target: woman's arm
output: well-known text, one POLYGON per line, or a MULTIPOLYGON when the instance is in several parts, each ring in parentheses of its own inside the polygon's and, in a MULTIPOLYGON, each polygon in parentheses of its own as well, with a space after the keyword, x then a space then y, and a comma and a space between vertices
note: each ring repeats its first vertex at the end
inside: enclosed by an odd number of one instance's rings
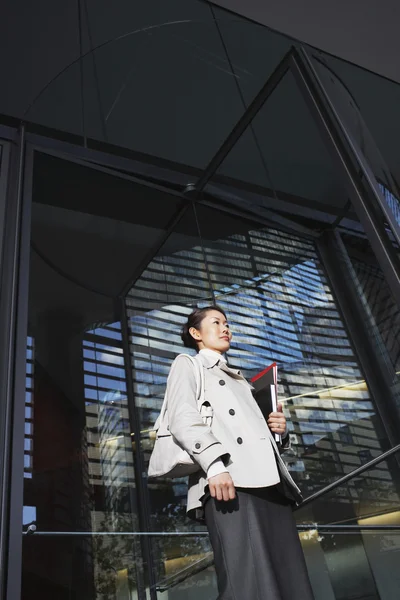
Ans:
POLYGON ((167 404, 169 428, 170 432, 180 445, 187 451, 206 473, 209 467, 216 459, 221 458, 226 462, 229 458, 229 454, 214 435, 209 426, 204 423, 197 406, 196 389, 196 379, 193 365, 189 358, 180 355, 172 365, 167 384, 167 404))

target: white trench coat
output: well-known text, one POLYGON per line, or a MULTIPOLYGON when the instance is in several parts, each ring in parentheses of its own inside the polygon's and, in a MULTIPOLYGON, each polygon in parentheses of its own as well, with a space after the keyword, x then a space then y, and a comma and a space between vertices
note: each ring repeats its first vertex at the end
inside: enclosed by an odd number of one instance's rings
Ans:
POLYGON ((167 384, 169 425, 170 432, 176 440, 194 459, 202 469, 189 477, 187 512, 194 516, 201 516, 195 509, 201 509, 207 483, 206 474, 209 466, 218 458, 222 458, 233 480, 235 487, 252 488, 268 487, 276 484, 283 479, 297 501, 301 501, 301 494, 286 468, 271 432, 257 403, 252 394, 252 387, 239 371, 230 368, 222 361, 201 352, 197 358, 204 367, 204 403, 199 413, 196 395, 196 379, 192 362, 184 355, 179 355, 172 364, 167 384), (208 414, 211 418, 206 420, 208 414))

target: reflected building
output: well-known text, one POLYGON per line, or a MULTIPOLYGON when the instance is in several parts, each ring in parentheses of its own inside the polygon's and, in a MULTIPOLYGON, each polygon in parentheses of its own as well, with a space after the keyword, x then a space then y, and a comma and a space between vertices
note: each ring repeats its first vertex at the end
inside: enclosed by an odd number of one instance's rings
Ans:
MULTIPOLYGON (((293 449, 287 457, 288 467, 307 496, 382 452, 385 438, 376 408, 372 400, 314 245, 276 230, 265 230, 229 238, 203 241, 208 267, 212 274, 216 300, 227 312, 234 335, 228 358, 231 365, 242 370, 248 379, 274 361, 278 363, 279 393, 289 420, 293 449)), ((131 314, 130 325, 133 339, 132 352, 143 429, 150 429, 161 406, 160 386, 165 383, 170 362, 181 349, 179 342, 179 330, 191 308, 181 303, 182 291, 178 273, 185 272, 185 294, 193 293, 206 276, 192 260, 203 252, 199 246, 155 259, 126 298, 131 314), (151 300, 162 290, 170 305, 160 307, 162 299, 151 300), (164 284, 166 270, 168 274, 168 284, 164 284)), ((376 473, 381 485, 390 476, 387 466, 381 465, 376 473)), ((349 504, 358 501, 353 490, 347 494, 349 504)), ((202 306, 212 302, 210 297, 196 300, 202 306)), ((374 510, 375 497, 371 495, 369 509, 374 510)))

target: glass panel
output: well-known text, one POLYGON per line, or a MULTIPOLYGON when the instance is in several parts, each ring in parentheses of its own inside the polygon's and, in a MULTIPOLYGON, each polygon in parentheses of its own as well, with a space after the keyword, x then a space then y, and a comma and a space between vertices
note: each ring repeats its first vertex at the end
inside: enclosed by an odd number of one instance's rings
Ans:
POLYGON ((368 167, 375 178, 376 184, 374 185, 375 193, 380 198, 388 219, 391 218, 391 227, 398 240, 400 239, 400 189, 367 126, 360 111, 357 103, 350 90, 321 53, 313 51, 313 63, 317 73, 333 105, 350 136, 356 152, 365 158, 368 167))
POLYGON ((26 572, 30 573, 29 577, 24 576, 22 582, 22 598, 69 600, 71 598, 86 600, 93 599, 138 600, 137 590, 141 575, 140 570, 141 561, 137 551, 140 546, 139 540, 132 536, 104 535, 86 537, 78 536, 43 536, 35 534, 24 536, 23 558, 26 572))
POLYGON ((293 43, 291 38, 275 31, 269 30, 264 26, 244 18, 237 14, 233 14, 224 9, 214 6, 213 12, 227 52, 235 77, 235 81, 241 93, 246 106, 247 107, 289 50, 293 43))
MULTIPOLYGON (((172 234, 127 295, 127 307, 131 337, 131 350, 136 400, 142 434, 141 444, 147 466, 153 444, 149 434, 161 407, 169 367, 176 355, 183 351, 179 332, 185 318, 199 301, 211 302, 211 292, 204 263, 205 258, 203 253, 193 210, 189 209, 172 234)), ((148 482, 150 522, 152 531, 204 531, 204 527, 186 518, 186 498, 187 488, 186 479, 159 479, 148 482)), ((157 579, 161 581, 194 562, 210 551, 209 539, 201 535, 188 538, 161 538, 151 541, 157 569, 157 579)))
POLYGON ((339 478, 365 445, 380 453, 386 444, 379 416, 374 406, 314 245, 311 241, 272 228, 252 229, 242 222, 238 227, 236 235, 216 238, 209 223, 215 222, 208 209, 199 206, 198 215, 207 261, 217 301, 228 313, 234 336, 228 356, 231 366, 241 369, 249 379, 275 360, 278 364, 279 395, 289 420, 293 449, 284 455, 289 468, 306 496, 339 478), (348 452, 338 458, 335 440, 350 429, 355 436, 348 443, 348 452))
MULTIPOLYGON (((308 568, 316 599, 335 598, 373 598, 377 600, 396 600, 400 583, 397 566, 400 549, 400 481, 399 454, 397 453, 308 505, 296 511, 296 517, 299 524, 300 534, 308 568), (314 523, 314 527, 310 529, 309 523, 314 523)), ((360 448, 359 459, 360 465, 373 458, 373 453, 360 448)), ((347 449, 344 445, 338 450, 344 454, 347 449)))
MULTIPOLYGON (((193 167, 204 168, 245 110, 236 85, 237 74, 233 73, 219 32, 208 4, 194 0, 190 2, 150 0, 145 3, 122 3, 116 13, 109 4, 90 1, 82 7, 82 31, 84 48, 82 65, 76 60, 57 74, 35 99, 25 116, 28 120, 125 148, 193 167)), ((267 76, 269 67, 265 67, 261 76, 256 77, 235 62, 246 82, 247 97, 252 99, 267 76)), ((280 50, 271 59, 272 69, 280 59, 280 50)), ((256 55, 259 49, 254 48, 252 54, 256 55)))
POLYGON ((378 532, 361 529, 353 532, 337 532, 333 527, 331 531, 315 529, 300 533, 303 548, 315 597, 315 600, 351 600, 355 599, 370 600, 397 600, 400 583, 398 564, 400 548, 400 530, 378 532))
POLYGON ((391 365, 398 376, 400 369, 400 313, 399 308, 393 297, 389 287, 375 258, 366 236, 343 227, 341 231, 341 239, 350 261, 354 282, 358 289, 363 303, 368 312, 370 330, 382 357, 387 356, 386 361, 391 365))
MULTIPOLYGON (((136 531, 147 526, 139 521, 136 495, 135 458, 131 425, 133 416, 127 389, 126 371, 129 367, 129 358, 124 351, 121 328, 120 295, 151 248, 159 240, 172 217, 180 207, 180 199, 108 174, 36 152, 34 159, 28 330, 26 366, 24 525, 34 524, 39 532, 107 532, 136 531)), ((73 598, 80 600, 115 598, 136 598, 136 584, 140 566, 140 544, 135 540, 134 547, 121 545, 112 537, 95 540, 84 536, 72 541, 24 537, 23 598, 73 598), (116 596, 111 590, 117 585, 123 586, 116 596), (103 580, 108 577, 108 564, 112 583, 103 580)))
POLYGON ((367 379, 374 388, 374 399, 378 410, 383 416, 386 431, 384 435, 388 436, 391 445, 397 444, 400 439, 400 419, 399 350, 400 346, 399 331, 399 308, 384 277, 369 243, 359 223, 344 218, 333 239, 336 250, 336 259, 340 265, 341 279, 344 289, 358 298, 352 309, 358 312, 359 320, 357 327, 358 345, 362 344, 370 365, 367 379))
MULTIPOLYGON (((397 600, 400 581, 397 567, 400 548, 400 531, 370 531, 363 526, 353 531, 339 531, 333 527, 324 529, 320 528, 306 529, 299 533, 314 594, 315 600, 397 600)), ((196 567, 193 574, 187 572, 182 574, 183 581, 170 579, 168 590, 157 597, 164 599, 183 600, 190 598, 204 600, 215 597, 216 589, 209 584, 214 580, 213 568, 204 563, 196 567)))
POLYGON ((207 236, 209 218, 199 218, 203 239, 207 239, 206 251, 218 302, 227 309, 235 334, 230 353, 230 362, 251 377, 275 360, 278 364, 279 391, 286 415, 290 418, 292 450, 284 455, 288 466, 306 496, 339 478, 351 464, 357 464, 358 452, 364 448, 380 453, 387 443, 379 414, 372 399, 315 245, 302 235, 304 225, 320 233, 338 222, 346 214, 351 219, 354 215, 315 124, 291 74, 287 74, 254 120, 246 142, 242 136, 207 187, 208 193, 262 214, 266 221, 285 217, 281 224, 292 230, 286 232, 273 227, 251 228, 243 234, 224 239, 224 254, 213 239, 207 236), (235 179, 220 185, 233 164, 251 185, 235 179), (247 151, 248 161, 240 164, 238 157, 244 144, 252 138, 254 155, 247 151), (338 458, 337 443, 347 437, 348 450, 338 458))
MULTIPOLYGON (((397 600, 400 582, 397 566, 400 547, 400 530, 371 530, 363 525, 351 531, 341 531, 333 526, 305 529, 299 533, 314 593, 315 600, 353 600, 359 598, 370 600, 397 600)), ((135 563, 131 562, 135 536, 117 536, 93 536, 87 543, 92 547, 95 560, 95 576, 93 582, 84 582, 88 594, 84 597, 114 598, 118 600, 136 599, 136 582, 135 563)), ((208 600, 216 596, 217 592, 214 568, 206 558, 189 568, 181 568, 175 577, 170 576, 157 583, 156 588, 158 600, 208 600)), ((82 584, 77 578, 76 565, 79 560, 79 551, 76 537, 42 537, 35 535, 25 539, 26 560, 39 549, 45 554, 52 553, 56 557, 61 547, 67 550, 66 554, 70 557, 65 567, 64 587, 54 585, 49 571, 44 571, 43 576, 47 586, 52 589, 55 598, 70 598, 82 584)), ((36 587, 37 595, 41 593, 40 587, 36 587)))
MULTIPOLYGON (((155 590, 158 600, 207 600, 218 595, 212 554, 193 557, 193 561, 187 561, 183 558, 161 555, 159 559, 166 574, 164 578, 157 581, 152 591, 148 586, 143 596, 138 596, 137 590, 140 586, 142 561, 136 550, 140 547, 140 537, 132 533, 116 534, 105 533, 88 535, 72 532, 68 535, 54 533, 46 535, 36 533, 24 536, 24 560, 27 565, 37 562, 35 555, 39 553, 46 557, 36 581, 28 581, 23 582, 22 597, 66 599, 75 598, 110 600, 136 600, 149 597, 155 590), (81 549, 83 544, 90 550, 93 562, 84 579, 81 568, 82 554, 81 549), (60 568, 59 559, 60 553, 66 557, 62 570, 62 579, 59 574, 60 568)), ((174 537, 166 537, 165 548, 174 547, 174 537)), ((181 532, 183 537, 190 538, 185 532, 181 532)))
MULTIPOLYGON (((211 303, 210 280, 216 301, 227 311, 234 336, 228 360, 232 366, 241 369, 249 379, 276 359, 279 370, 279 391, 289 423, 293 448, 285 454, 288 466, 306 496, 340 477, 366 445, 379 453, 386 440, 382 438, 380 418, 376 412, 313 242, 297 235, 272 228, 258 228, 243 219, 238 219, 196 203, 196 214, 201 236, 199 240, 193 213, 188 214, 130 291, 127 302, 132 341, 131 350, 134 369, 136 400, 140 416, 141 442, 147 464, 153 444, 150 432, 161 406, 168 370, 173 358, 184 350, 179 335, 181 326, 194 305, 202 306, 211 303), (346 426, 354 436, 347 452, 339 456, 336 447, 336 438, 345 433, 346 426)), ((148 482, 152 530, 201 531, 201 527, 185 518, 186 480, 160 480, 148 482)), ((154 556, 184 558, 187 564, 207 555, 210 547, 202 537, 183 542, 177 539, 172 548, 165 539, 153 543, 154 556)), ((166 577, 165 565, 161 559, 158 580, 166 577)))
MULTIPOLYGON (((296 519, 299 524, 325 524, 386 525, 400 525, 400 484, 399 455, 397 454, 378 464, 307 505, 296 511, 296 519)), ((353 455, 353 465, 348 464, 347 468, 343 475, 347 474, 376 457, 379 453, 367 448, 360 446, 358 453, 353 455)), ((337 443, 337 460, 343 464, 349 447, 344 443, 337 443)))
MULTIPOLYGON (((400 178, 399 166, 396 150, 400 132, 400 123, 395 117, 400 100, 400 87, 399 83, 378 75, 368 70, 356 67, 355 65, 332 56, 324 55, 323 63, 346 88, 353 99, 353 103, 357 108, 372 135, 377 147, 382 154, 392 178, 399 182, 400 178)), ((312 49, 308 50, 317 59, 321 59, 321 55, 312 49)))
POLYGON ((235 205, 263 216, 266 220, 277 219, 277 214, 285 216, 292 222, 320 231, 344 213, 348 197, 337 175, 328 152, 292 74, 288 72, 284 77, 238 142, 228 155, 206 188, 209 193, 235 205))
POLYGON ((191 537, 181 538, 178 543, 176 538, 165 538, 163 545, 159 544, 160 550, 158 572, 166 574, 157 582, 157 600, 207 600, 211 598, 217 598, 218 594, 216 579, 213 561, 213 554, 208 543, 208 536, 204 536, 203 548, 199 548, 198 554, 193 554, 195 534, 191 537), (185 556, 182 552, 186 547, 189 552, 185 556))

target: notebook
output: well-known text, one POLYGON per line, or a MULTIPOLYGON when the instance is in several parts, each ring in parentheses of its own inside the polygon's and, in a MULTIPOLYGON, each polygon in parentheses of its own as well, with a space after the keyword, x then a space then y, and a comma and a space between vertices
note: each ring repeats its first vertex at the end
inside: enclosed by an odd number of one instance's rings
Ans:
MULTIPOLYGON (((265 369, 250 379, 254 389, 253 395, 262 412, 266 422, 271 412, 276 412, 278 403, 277 396, 277 364, 274 362, 265 369)), ((281 444, 281 435, 274 433, 274 437, 277 444, 281 444)))

